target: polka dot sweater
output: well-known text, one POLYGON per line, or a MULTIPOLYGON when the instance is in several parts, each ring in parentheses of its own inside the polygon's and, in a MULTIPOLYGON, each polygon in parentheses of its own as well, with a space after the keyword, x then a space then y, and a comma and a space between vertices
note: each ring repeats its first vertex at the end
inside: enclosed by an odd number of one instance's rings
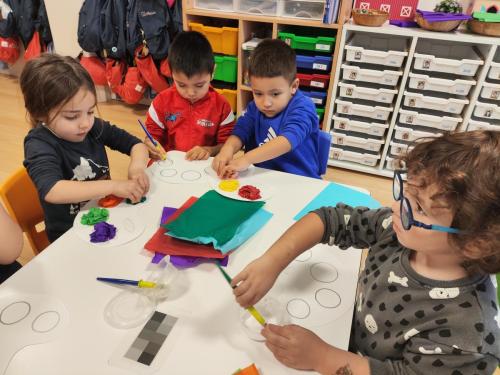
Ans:
POLYGON ((364 269, 360 274, 351 340, 351 347, 360 354, 368 358, 372 375, 405 374, 448 374, 453 375, 492 374, 500 362, 500 321, 495 287, 490 276, 478 275, 454 281, 439 281, 426 278, 415 272, 410 265, 409 258, 411 251, 399 244, 391 223, 391 210, 387 208, 372 210, 363 207, 353 208, 339 203, 336 207, 324 207, 314 212, 321 218, 325 226, 322 242, 345 249, 352 247, 370 249, 364 269))

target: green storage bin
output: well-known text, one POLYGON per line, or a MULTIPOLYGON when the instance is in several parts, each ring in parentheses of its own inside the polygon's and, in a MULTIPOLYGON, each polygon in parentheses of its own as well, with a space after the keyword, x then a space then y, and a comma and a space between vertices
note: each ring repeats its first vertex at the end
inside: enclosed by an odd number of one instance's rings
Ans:
POLYGON ((284 41, 288 44, 294 49, 298 49, 311 51, 326 52, 330 53, 333 51, 336 38, 334 37, 327 37, 323 36, 315 37, 302 36, 298 36, 292 33, 283 32, 279 32, 278 35, 279 38, 284 41))
POLYGON ((316 108, 316 112, 319 120, 321 122, 324 116, 325 108, 316 108))
POLYGON ((226 82, 233 83, 237 82, 237 64, 238 60, 237 57, 229 56, 222 56, 214 55, 216 67, 215 68, 214 79, 226 82))

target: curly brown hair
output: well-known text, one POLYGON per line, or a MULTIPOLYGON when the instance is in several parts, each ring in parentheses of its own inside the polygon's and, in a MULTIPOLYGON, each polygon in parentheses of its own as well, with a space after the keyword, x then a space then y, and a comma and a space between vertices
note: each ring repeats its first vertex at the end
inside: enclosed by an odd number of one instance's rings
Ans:
POLYGON ((452 227, 460 228, 461 232, 457 234, 449 234, 449 240, 465 259, 464 266, 471 273, 500 273, 500 132, 479 130, 475 131, 447 133, 440 137, 420 140, 416 143, 415 147, 400 159, 407 170, 409 176, 416 176, 426 186, 433 184, 437 185, 439 193, 434 195, 431 199, 443 199, 449 206, 453 213, 452 227))

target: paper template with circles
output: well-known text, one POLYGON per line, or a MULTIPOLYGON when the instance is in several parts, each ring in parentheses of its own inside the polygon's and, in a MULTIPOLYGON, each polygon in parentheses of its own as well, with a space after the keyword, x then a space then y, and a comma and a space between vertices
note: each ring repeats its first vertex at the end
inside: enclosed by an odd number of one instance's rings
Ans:
POLYGON ((284 304, 292 322, 307 328, 311 328, 329 323, 341 316, 354 304, 357 274, 350 269, 354 267, 348 267, 357 257, 349 255, 349 250, 341 250, 336 247, 320 244, 302 254, 293 261, 280 275, 273 290, 273 295, 277 295, 284 304))
POLYGON ((15 295, 0 296, 0 346, 2 349, 0 352, 0 374, 4 374, 10 361, 16 352, 27 346, 48 342, 56 338, 63 332, 67 325, 69 320, 68 312, 60 300, 48 295, 43 295, 17 294, 15 295))
POLYGON ((178 151, 168 151, 166 160, 155 162, 153 166, 153 171, 155 178, 163 182, 175 184, 190 183, 205 183, 207 180, 206 168, 210 168, 212 159, 195 161, 189 161, 185 159, 186 152, 178 151))
POLYGON ((139 213, 140 204, 136 206, 128 205, 122 205, 108 209, 109 211, 109 217, 106 222, 113 225, 117 228, 115 237, 107 242, 97 243, 90 243, 90 235, 94 230, 94 225, 81 225, 81 218, 84 214, 88 213, 88 209, 80 211, 76 217, 73 226, 75 234, 84 241, 100 247, 110 247, 122 245, 135 239, 141 235, 145 229, 145 224, 144 220, 140 220, 139 213))

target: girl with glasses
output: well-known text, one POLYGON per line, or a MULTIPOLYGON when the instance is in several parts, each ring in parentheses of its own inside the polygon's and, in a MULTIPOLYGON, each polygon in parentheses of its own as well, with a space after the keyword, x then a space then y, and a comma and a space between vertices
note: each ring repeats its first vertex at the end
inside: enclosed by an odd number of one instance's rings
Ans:
POLYGON ((353 208, 340 203, 335 207, 324 207, 310 213, 295 224, 259 258, 251 263, 232 280, 237 301, 244 307, 255 304, 270 290, 281 271, 300 254, 318 243, 328 243, 342 248, 370 248, 364 269, 359 276, 357 306, 354 313, 349 352, 326 343, 309 330, 295 325, 279 326, 269 324, 262 330, 267 346, 278 360, 289 367, 316 371, 322 374, 451 374, 492 374, 500 362, 500 326, 498 302, 491 274, 500 272, 500 132, 474 131, 463 133, 452 133, 420 142, 399 162, 407 169, 396 171, 393 184, 394 202, 391 208, 372 210, 362 207, 353 208))

